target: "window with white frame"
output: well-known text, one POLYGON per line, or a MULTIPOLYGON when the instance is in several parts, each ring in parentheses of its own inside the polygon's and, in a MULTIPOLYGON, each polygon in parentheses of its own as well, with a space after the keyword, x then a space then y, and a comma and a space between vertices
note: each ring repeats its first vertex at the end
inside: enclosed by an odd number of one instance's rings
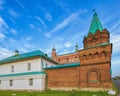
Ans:
POLYGON ((31 69, 31 63, 28 63, 27 68, 28 71, 32 70, 31 69))
POLYGON ((11 68, 11 72, 14 72, 14 66, 12 64, 11 68))
POLYGON ((29 79, 29 86, 33 86, 33 79, 31 79, 33 78, 29 79))

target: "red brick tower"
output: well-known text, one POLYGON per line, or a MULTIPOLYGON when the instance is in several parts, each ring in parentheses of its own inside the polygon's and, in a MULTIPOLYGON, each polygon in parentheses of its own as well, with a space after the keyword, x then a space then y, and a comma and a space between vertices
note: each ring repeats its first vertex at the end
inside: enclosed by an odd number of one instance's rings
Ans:
POLYGON ((78 51, 80 63, 81 64, 80 71, 81 75, 80 76, 80 86, 83 87, 95 87, 110 88, 111 86, 111 76, 110 72, 111 68, 111 59, 112 49, 112 45, 109 41, 109 33, 105 28, 104 30, 98 18, 97 13, 94 13, 93 17, 89 31, 88 35, 84 37, 83 44, 84 42, 84 49, 78 51))
POLYGON ((56 50, 54 46, 52 49, 52 53, 51 54, 52 58, 56 56, 57 56, 56 50))

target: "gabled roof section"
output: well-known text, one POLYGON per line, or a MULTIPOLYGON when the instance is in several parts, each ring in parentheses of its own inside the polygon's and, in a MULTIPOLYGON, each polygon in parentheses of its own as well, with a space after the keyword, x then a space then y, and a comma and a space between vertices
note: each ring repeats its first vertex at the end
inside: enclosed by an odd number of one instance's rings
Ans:
POLYGON ((89 31, 89 34, 96 34, 94 33, 98 30, 101 32, 103 30, 103 26, 102 26, 101 22, 100 22, 96 12, 95 12, 93 16, 93 17, 89 31))
POLYGON ((16 61, 28 59, 36 57, 44 57, 42 58, 46 59, 51 62, 56 63, 56 62, 52 60, 52 59, 47 56, 48 55, 39 50, 34 51, 25 53, 12 56, 9 57, 4 59, 0 60, 0 64, 2 64, 16 61))
POLYGON ((72 63, 66 64, 68 63, 64 64, 61 64, 49 67, 44 68, 45 70, 50 69, 55 69, 64 68, 73 67, 80 66, 80 62, 75 62, 77 63, 72 63))

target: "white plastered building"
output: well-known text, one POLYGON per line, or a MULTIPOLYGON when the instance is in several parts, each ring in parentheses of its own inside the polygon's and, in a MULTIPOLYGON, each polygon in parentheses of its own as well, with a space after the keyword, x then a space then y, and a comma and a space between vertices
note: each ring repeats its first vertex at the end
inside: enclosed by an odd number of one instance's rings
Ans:
POLYGON ((44 67, 54 66, 56 63, 44 53, 42 51, 38 50, 36 51, 21 54, 17 54, 13 56, 0 60, 0 90, 29 90, 44 91, 46 89, 47 85, 46 74, 44 70, 44 67))

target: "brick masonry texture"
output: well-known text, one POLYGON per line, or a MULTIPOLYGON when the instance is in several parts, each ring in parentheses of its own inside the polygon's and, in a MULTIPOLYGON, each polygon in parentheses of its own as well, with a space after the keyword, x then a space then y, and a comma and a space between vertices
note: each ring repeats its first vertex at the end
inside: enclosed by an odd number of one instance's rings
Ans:
POLYGON ((104 28, 102 32, 101 33, 98 29, 95 33, 96 34, 88 34, 88 36, 86 37, 84 37, 83 44, 84 42, 84 47, 82 50, 78 50, 78 52, 72 54, 68 54, 59 56, 55 55, 57 56, 52 57, 55 61, 61 64, 67 63, 80 62, 80 66, 74 67, 65 68, 51 69, 47 69, 46 71, 48 78, 48 87, 55 88, 59 87, 60 88, 64 87, 69 88, 67 87, 80 88, 112 88, 111 77, 110 71, 111 67, 111 59, 112 49, 112 45, 113 44, 109 43, 109 32, 105 29, 104 28))

